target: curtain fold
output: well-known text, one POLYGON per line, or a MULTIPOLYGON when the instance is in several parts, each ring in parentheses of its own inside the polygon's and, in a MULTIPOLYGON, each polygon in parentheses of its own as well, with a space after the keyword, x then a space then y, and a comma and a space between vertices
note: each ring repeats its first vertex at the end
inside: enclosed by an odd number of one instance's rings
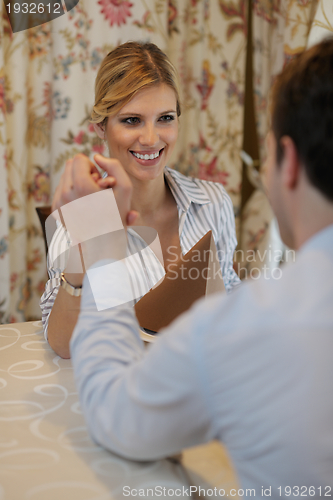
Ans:
POLYGON ((183 106, 178 143, 170 165, 184 173, 224 184, 234 203, 238 235, 242 235, 242 250, 263 248, 269 245, 271 212, 263 194, 254 193, 260 200, 248 200, 253 205, 241 206, 242 164, 240 157, 243 141, 243 122, 248 5, 253 9, 254 76, 255 105, 261 162, 264 158, 264 137, 268 127, 267 114, 267 97, 273 77, 292 56, 305 47, 317 0, 166 0, 81 0, 70 12, 49 23, 13 35, 1 1, 0 50, 0 322, 24 321, 40 317, 39 302, 47 277, 42 232, 35 210, 36 206, 49 205, 67 159, 80 152, 92 157, 95 152, 107 154, 105 146, 96 136, 89 120, 94 94, 94 81, 101 59, 114 47, 128 40, 151 40, 168 53, 179 73, 183 106))
MULTIPOLYGON (((5 67, 5 53, 4 49, 5 37, 4 31, 5 25, 2 14, 0 17, 0 107, 0 159, 1 163, 0 174, 0 323, 8 321, 8 315, 10 299, 10 283, 8 239, 9 235, 9 209, 7 199, 8 172, 7 170, 6 149, 7 137, 5 120, 6 114, 6 98, 5 94, 6 88, 5 67)), ((1 4, 0 9, 4 8, 1 4)))
MULTIPOLYGON (((265 138, 270 126, 270 114, 269 110, 270 96, 270 90, 275 77, 289 61, 306 48, 309 33, 317 8, 318 0, 253 0, 252 4, 253 58, 253 80, 254 102, 259 153, 259 158, 255 158, 261 166, 261 170, 264 175, 265 149, 265 138)), ((279 237, 277 225, 268 200, 262 189, 255 188, 251 196, 242 208, 240 225, 241 229, 240 235, 241 245, 238 262, 241 277, 257 278, 264 273, 269 273, 277 279, 282 275, 278 272, 274 272, 279 266, 285 255, 285 248, 279 237)), ((326 1, 328 6, 329 0, 319 0, 326 1)), ((331 18, 333 13, 331 8, 331 18)))

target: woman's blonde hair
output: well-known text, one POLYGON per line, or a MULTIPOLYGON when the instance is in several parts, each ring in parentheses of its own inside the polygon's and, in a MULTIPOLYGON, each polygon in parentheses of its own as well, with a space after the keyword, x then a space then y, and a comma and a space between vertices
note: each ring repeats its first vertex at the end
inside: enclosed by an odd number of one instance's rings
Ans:
POLYGON ((177 116, 180 116, 181 112, 180 102, 176 70, 166 55, 154 43, 128 42, 119 46, 110 52, 103 60, 97 75, 95 85, 95 104, 91 116, 91 123, 101 124, 104 127, 109 116, 116 114, 124 105, 130 101, 137 92, 145 88, 164 83, 173 89, 176 95, 177 107, 177 116))

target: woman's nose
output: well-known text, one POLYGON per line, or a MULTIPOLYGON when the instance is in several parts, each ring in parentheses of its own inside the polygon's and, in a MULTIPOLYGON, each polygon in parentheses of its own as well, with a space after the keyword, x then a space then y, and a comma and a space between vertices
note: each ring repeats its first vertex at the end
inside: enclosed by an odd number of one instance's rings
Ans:
POLYGON ((159 140, 159 136, 156 129, 155 125, 151 123, 146 123, 143 128, 141 132, 142 132, 140 138, 140 143, 143 145, 149 146, 153 146, 157 144, 159 140))

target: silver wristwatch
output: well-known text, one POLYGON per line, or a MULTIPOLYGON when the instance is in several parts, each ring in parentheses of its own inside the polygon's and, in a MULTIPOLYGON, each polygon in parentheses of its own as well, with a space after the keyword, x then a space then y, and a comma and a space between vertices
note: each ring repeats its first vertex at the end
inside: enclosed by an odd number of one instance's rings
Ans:
POLYGON ((66 279, 63 272, 62 271, 61 276, 60 286, 65 289, 67 293, 68 293, 72 296, 78 297, 81 296, 82 292, 82 285, 76 286, 76 287, 70 284, 66 279))

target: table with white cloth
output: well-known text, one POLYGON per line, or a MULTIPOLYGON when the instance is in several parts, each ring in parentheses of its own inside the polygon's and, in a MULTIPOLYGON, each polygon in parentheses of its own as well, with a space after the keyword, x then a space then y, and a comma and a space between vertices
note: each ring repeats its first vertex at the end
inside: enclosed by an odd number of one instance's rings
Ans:
POLYGON ((158 498, 188 498, 192 485, 192 498, 197 498, 201 486, 200 498, 219 498, 223 495, 235 498, 238 487, 236 477, 224 448, 217 442, 184 451, 180 459, 168 459, 151 462, 136 462, 120 458, 96 445, 89 437, 81 410, 75 385, 71 361, 62 359, 56 355, 44 339, 41 322, 0 325, 0 500, 106 500, 137 497, 158 498))

